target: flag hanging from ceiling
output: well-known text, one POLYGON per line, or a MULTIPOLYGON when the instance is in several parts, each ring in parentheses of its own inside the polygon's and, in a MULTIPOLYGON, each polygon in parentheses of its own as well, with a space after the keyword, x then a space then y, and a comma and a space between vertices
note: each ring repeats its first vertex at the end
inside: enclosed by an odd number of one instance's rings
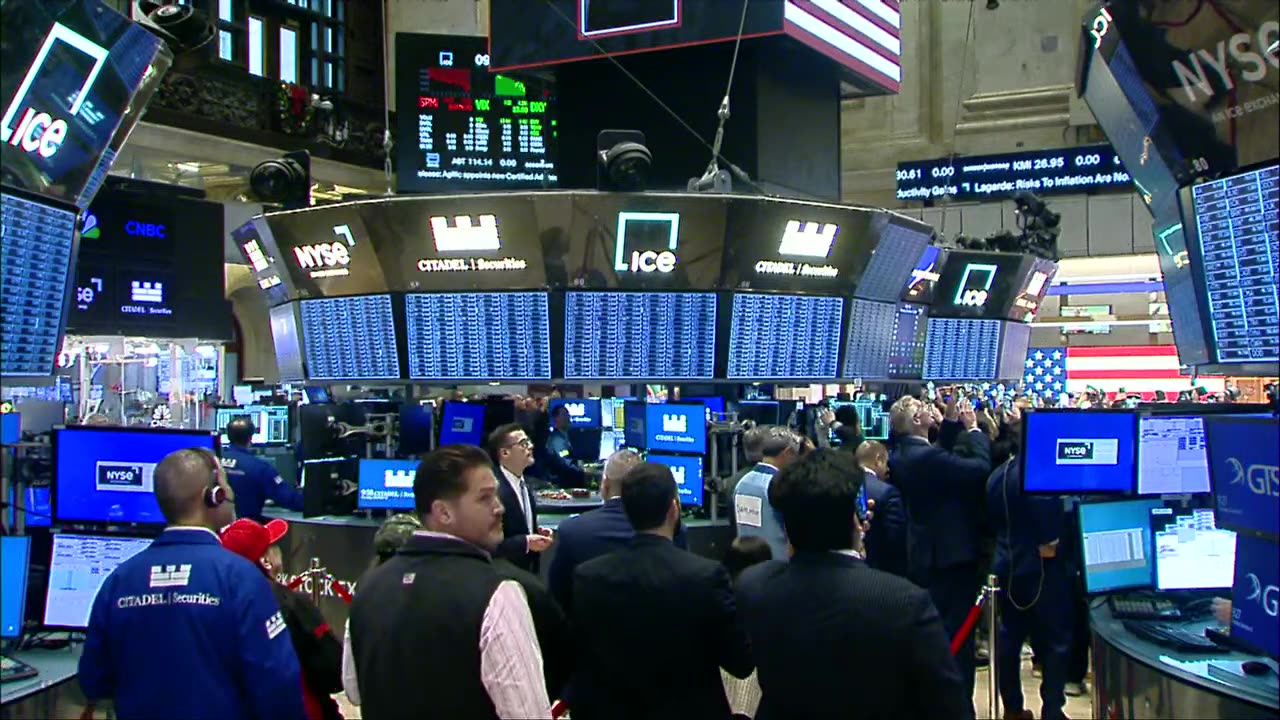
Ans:
POLYGON ((1199 377, 1193 384, 1190 375, 1183 375, 1175 345, 1147 346, 1072 347, 1062 348, 1030 348, 1024 365, 1023 384, 1026 391, 1056 397, 1065 392, 1074 394, 1084 392, 1092 387, 1111 397, 1123 390, 1127 394, 1141 394, 1144 399, 1152 399, 1156 390, 1162 390, 1173 399, 1181 391, 1201 387, 1210 393, 1222 393, 1225 381, 1220 377, 1199 377))

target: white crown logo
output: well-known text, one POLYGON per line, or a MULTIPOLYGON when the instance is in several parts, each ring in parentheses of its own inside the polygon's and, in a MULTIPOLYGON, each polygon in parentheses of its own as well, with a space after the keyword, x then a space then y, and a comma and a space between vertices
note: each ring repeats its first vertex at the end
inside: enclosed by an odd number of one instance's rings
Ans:
POLYGON ((384 471, 384 486, 388 489, 412 489, 415 475, 413 471, 399 470, 389 470, 384 471))
POLYGON ((568 413, 572 416, 580 417, 585 416, 586 412, 585 404, 581 403, 566 403, 565 407, 568 413))
POLYGON ((826 258, 829 254, 839 227, 832 223, 803 222, 792 219, 786 225, 778 252, 783 255, 826 258))
POLYGON ((440 252, 477 251, 496 250, 500 248, 500 240, 495 216, 490 214, 477 215, 477 224, 473 224, 471 216, 461 215, 453 218, 454 226, 450 227, 448 218, 440 215, 429 218, 436 250, 440 252))
POLYGON ((185 587, 189 582, 192 567, 189 563, 181 565, 164 565, 150 566, 150 587, 154 588, 163 587, 185 587))
POLYGON ((163 303, 163 283, 157 282, 149 282, 131 281, 131 297, 134 302, 153 303, 163 303))
POLYGON ((662 417, 662 426, 664 432, 674 432, 683 433, 687 432, 688 421, 687 416, 676 414, 664 414, 662 417))
POLYGON ((684 485, 686 476, 686 468, 682 466, 671 466, 670 470, 674 478, 678 485, 684 485))

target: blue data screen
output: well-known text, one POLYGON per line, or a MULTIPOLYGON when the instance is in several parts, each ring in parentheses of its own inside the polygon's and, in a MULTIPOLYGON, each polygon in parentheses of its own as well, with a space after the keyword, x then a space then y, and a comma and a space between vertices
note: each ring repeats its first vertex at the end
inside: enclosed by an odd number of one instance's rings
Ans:
POLYGON ((1103 412, 1039 410, 1028 412, 1024 418, 1025 428, 1024 468, 1023 484, 1026 492, 1061 494, 1133 493, 1136 476, 1136 415, 1128 412, 1103 412))
POLYGON ((717 300, 715 293, 571 292, 565 296, 564 373, 566 379, 710 379, 714 376, 717 300))
POLYGON ((996 380, 1000 356, 1001 321, 996 319, 950 318, 929 317, 922 376, 927 380, 996 380))
POLYGON ((738 293, 734 295, 729 346, 727 378, 732 379, 834 379, 837 373, 844 299, 835 297, 738 293))
POLYGON ((414 480, 419 461, 399 459, 366 459, 359 460, 358 479, 358 495, 357 506, 362 509, 382 509, 405 510, 414 508, 414 480))
POLYGON ((304 350, 309 380, 370 379, 400 379, 400 368, 390 294, 305 300, 300 301, 303 331, 304 350))
POLYGON ((52 374, 55 359, 60 347, 77 216, 74 212, 45 205, 9 194, 0 196, 0 372, 5 376, 47 376, 52 374))
POLYGON ((884 378, 888 376, 890 358, 895 342, 894 326, 898 308, 896 302, 877 302, 854 298, 850 303, 848 326, 846 336, 842 378, 884 378))
POLYGON ((440 445, 467 444, 481 446, 485 443, 483 436, 485 412, 485 405, 477 403, 467 403, 448 401, 443 405, 440 435, 440 445))
POLYGON ((666 466, 670 468, 677 484, 677 490, 681 505, 689 507, 699 507, 703 505, 704 499, 704 494, 702 470, 702 458, 695 456, 683 456, 656 454, 649 454, 646 459, 650 462, 666 466))
POLYGON ((448 379, 453 380, 545 380, 551 378, 548 295, 544 292, 514 292, 510 293, 464 293, 410 294, 405 296, 409 375, 412 380, 448 379))

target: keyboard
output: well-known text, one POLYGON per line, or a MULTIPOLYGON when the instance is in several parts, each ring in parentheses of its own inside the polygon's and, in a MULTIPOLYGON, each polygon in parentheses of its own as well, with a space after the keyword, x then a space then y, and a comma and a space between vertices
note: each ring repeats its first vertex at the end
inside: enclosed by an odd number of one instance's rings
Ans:
POLYGON ((1123 623, 1125 628, 1133 635, 1158 645, 1180 651, 1206 653, 1221 653, 1228 652, 1206 637, 1176 626, 1162 623, 1145 622, 1129 620, 1123 623))
POLYGON ((1178 620, 1183 617, 1177 604, 1168 599, 1133 596, 1118 596, 1112 595, 1108 599, 1114 618, 1124 620, 1178 620))
POLYGON ((0 655, 0 683, 4 683, 19 680, 30 678, 38 675, 38 670, 30 665, 9 657, 0 655))

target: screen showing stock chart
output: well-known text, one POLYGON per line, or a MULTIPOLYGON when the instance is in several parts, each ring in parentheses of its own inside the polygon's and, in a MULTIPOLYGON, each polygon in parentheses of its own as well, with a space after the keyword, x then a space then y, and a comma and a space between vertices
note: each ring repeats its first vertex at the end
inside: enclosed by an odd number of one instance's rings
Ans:
POLYGON ((923 368, 923 379, 938 380, 969 380, 996 379, 1000 356, 1001 321, 988 319, 930 318, 929 317, 923 368))
POLYGON ((565 379, 711 379, 714 374, 717 298, 713 293, 613 292, 567 292, 565 300, 565 379))
POLYGON ((906 380, 922 378, 928 330, 928 306, 905 302, 898 304, 894 318, 892 344, 889 357, 887 372, 889 378, 906 380))
POLYGON ((887 376, 889 360, 894 344, 893 329, 898 305, 893 302, 877 302, 853 298, 850 303, 850 308, 844 360, 841 378, 883 378, 887 376))
POLYGON ((738 293, 734 295, 728 352, 727 379, 834 379, 837 373, 844 299, 836 297, 738 293))
POLYGON ((508 293, 450 293, 405 295, 409 379, 495 380, 500 379, 544 380, 552 378, 547 292, 512 292, 508 293))
POLYGON ((39 202, 6 192, 0 198, 0 313, 0 371, 5 376, 47 376, 52 374, 64 324, 71 261, 74 256, 77 215, 74 211, 45 201, 39 202))
POLYGON ((299 302, 302 320, 304 353, 309 380, 365 379, 397 379, 401 376, 391 295, 371 295, 348 297, 304 300, 299 302))

